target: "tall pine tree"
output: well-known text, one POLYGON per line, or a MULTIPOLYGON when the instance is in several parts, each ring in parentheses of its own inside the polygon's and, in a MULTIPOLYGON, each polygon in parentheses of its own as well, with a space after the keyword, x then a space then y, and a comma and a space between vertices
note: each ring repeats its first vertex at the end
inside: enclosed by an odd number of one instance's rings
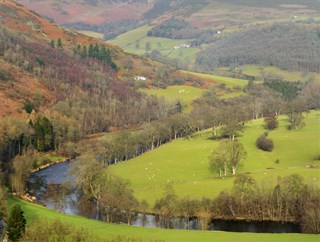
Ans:
POLYGON ((26 221, 24 217, 24 214, 20 206, 18 205, 14 205, 11 210, 9 219, 7 225, 6 230, 8 237, 9 241, 17 242, 18 241, 21 239, 25 231, 26 221))
POLYGON ((53 127, 49 119, 43 116, 39 116, 41 117, 38 117, 34 125, 34 130, 35 140, 34 144, 37 150, 42 151, 48 151, 54 148, 54 134, 53 127))

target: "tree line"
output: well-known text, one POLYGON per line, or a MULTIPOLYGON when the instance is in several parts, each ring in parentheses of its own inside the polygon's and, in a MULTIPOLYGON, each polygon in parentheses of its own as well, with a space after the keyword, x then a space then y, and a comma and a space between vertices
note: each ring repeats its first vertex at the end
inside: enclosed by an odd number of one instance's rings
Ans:
POLYGON ((175 194, 171 186, 167 187, 163 197, 159 199, 155 202, 154 209, 159 215, 161 222, 167 228, 173 226, 170 221, 175 217, 182 216, 185 218, 185 229, 189 229, 189 222, 191 218, 197 218, 199 224, 201 229, 207 229, 213 219, 222 219, 231 220, 244 219, 248 221, 265 221, 292 222, 299 223, 302 233, 320 233, 320 228, 319 224, 320 216, 318 209, 320 203, 319 188, 305 183, 300 175, 294 174, 278 179, 277 183, 273 185, 265 181, 260 184, 251 176, 247 174, 238 174, 235 179, 233 186, 230 192, 222 191, 215 200, 204 198, 201 200, 197 200, 187 197, 179 199, 175 194))

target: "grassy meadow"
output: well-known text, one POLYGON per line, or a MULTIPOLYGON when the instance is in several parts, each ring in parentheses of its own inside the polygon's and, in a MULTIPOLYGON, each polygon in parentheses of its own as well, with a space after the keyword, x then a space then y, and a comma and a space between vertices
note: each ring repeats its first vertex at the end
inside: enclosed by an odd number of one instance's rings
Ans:
POLYGON ((120 35, 114 39, 107 42, 116 45, 124 49, 126 52, 134 54, 143 55, 154 50, 160 51, 161 54, 170 58, 175 58, 179 59, 184 62, 192 64, 194 62, 197 52, 201 49, 192 47, 190 48, 184 48, 176 49, 173 47, 189 43, 193 40, 189 39, 185 40, 175 40, 166 38, 154 37, 148 37, 147 33, 153 26, 146 25, 132 30, 120 35), (147 43, 150 43, 150 50, 146 50, 147 43))
POLYGON ((192 76, 197 77, 206 81, 206 83, 211 84, 217 84, 215 85, 224 84, 228 88, 232 88, 238 86, 242 88, 248 84, 248 80, 227 77, 201 73, 194 72, 182 70, 181 73, 192 76))
MULTIPOLYGON (((171 184, 179 197, 202 198, 203 196, 211 198, 215 198, 222 190, 230 190, 233 183, 234 177, 219 178, 216 173, 210 171, 208 158, 213 148, 217 146, 219 141, 215 141, 208 139, 211 135, 211 130, 207 130, 196 134, 190 139, 183 138, 175 140, 129 161, 121 163, 110 167, 110 171, 126 179, 130 180, 136 196, 139 200, 145 199, 152 207, 156 199, 160 198, 163 194, 166 184, 171 184)), ((276 183, 278 176, 282 177, 293 173, 297 173, 304 177, 306 182, 318 184, 320 179, 319 161, 315 161, 314 156, 319 155, 320 147, 320 111, 307 114, 306 119, 306 126, 300 130, 292 131, 287 131, 287 122, 285 116, 280 116, 280 126, 275 130, 268 133, 273 140, 275 147, 272 152, 265 152, 256 148, 255 143, 257 138, 266 131, 263 126, 263 120, 256 120, 247 123, 244 131, 238 139, 243 143, 248 154, 246 160, 243 161, 243 165, 238 169, 238 173, 247 172, 251 174, 258 182, 267 183, 276 183), (278 159, 279 163, 274 162, 278 159)))
POLYGON ((319 242, 319 235, 295 234, 274 234, 252 233, 237 233, 214 231, 195 231, 177 230, 141 228, 127 225, 116 225, 88 219, 78 216, 65 215, 38 205, 15 199, 10 199, 10 205, 19 204, 23 209, 27 222, 27 227, 31 222, 36 222, 38 218, 52 220, 59 219, 61 222, 70 224, 77 228, 85 228, 91 233, 102 238, 111 238, 117 235, 126 235, 127 237, 136 238, 148 242, 153 241, 176 242, 180 241, 187 242, 205 242, 212 241, 227 242, 231 241, 248 242, 260 241, 265 242, 269 241, 276 242, 298 242, 302 241, 309 242, 319 242))
POLYGON ((217 96, 222 99, 231 98, 242 95, 246 94, 242 92, 242 88, 249 82, 246 80, 226 77, 213 75, 209 74, 203 74, 189 71, 185 71, 181 70, 180 72, 184 75, 192 76, 194 78, 198 78, 204 81, 203 87, 200 88, 191 86, 181 85, 168 86, 168 87, 164 89, 160 88, 144 88, 139 90, 150 95, 155 95, 159 97, 165 97, 168 101, 173 102, 179 100, 183 106, 183 112, 187 112, 191 111, 192 105, 195 100, 201 97, 206 90, 207 89, 213 86, 218 86, 224 84, 226 88, 225 90, 217 89, 217 96))
POLYGON ((155 95, 159 97, 165 97, 168 101, 173 102, 179 100, 181 103, 183 107, 183 112, 188 112, 191 110, 192 106, 192 102, 198 98, 201 97, 205 89, 195 88, 197 87, 187 86, 182 85, 180 86, 170 86, 165 89, 158 88, 146 89, 141 89, 139 90, 150 95, 155 95))
POLYGON ((244 74, 261 78, 262 72, 266 75, 270 74, 273 75, 279 76, 283 78, 283 80, 292 81, 304 81, 313 80, 320 81, 320 73, 311 72, 309 73, 304 73, 300 72, 283 70, 279 68, 272 66, 263 66, 251 65, 248 65, 241 67, 243 74, 244 74))

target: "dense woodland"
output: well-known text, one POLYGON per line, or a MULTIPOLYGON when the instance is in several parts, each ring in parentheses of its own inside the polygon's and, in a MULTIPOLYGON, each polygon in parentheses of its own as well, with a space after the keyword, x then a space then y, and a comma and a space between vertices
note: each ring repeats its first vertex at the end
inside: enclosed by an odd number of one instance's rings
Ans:
POLYGON ((194 46, 200 46, 201 44, 214 42, 216 38, 215 34, 213 30, 202 30, 192 26, 191 24, 182 19, 172 18, 158 25, 157 25, 147 32, 147 36, 151 36, 158 37, 173 39, 193 39, 191 43, 193 47, 194 46))
MULTIPOLYGON (((77 141, 82 135, 108 131, 109 127, 122 127, 126 125, 136 125, 141 124, 145 121, 149 121, 175 113, 174 105, 155 97, 150 97, 137 92, 125 83, 117 79, 116 74, 117 67, 112 60, 108 49, 104 46, 92 45, 75 45, 72 53, 64 50, 61 40, 51 41, 50 45, 24 39, 1 27, 0 34, 1 38, 0 45, 0 53, 3 59, 19 67, 45 81, 46 85, 53 95, 53 99, 50 104, 40 95, 27 101, 25 106, 29 113, 34 109, 37 114, 43 105, 48 105, 52 107, 47 110, 45 115, 53 125, 54 131, 54 147, 58 148, 63 141, 77 141)), ((24 140, 34 140, 29 137, 35 134, 32 126, 24 123, 20 129, 31 129, 31 131, 23 131, 11 135, 6 132, 3 133, 5 143, 23 143, 21 135, 26 134, 24 140)), ((5 145, 1 154, 1 160, 9 160, 18 150, 9 148, 5 145)), ((2 81, 10 78, 6 71, 1 71, 2 81)), ((0 124, 5 127, 7 120, 0 124)), ((7 127, 11 127, 10 121, 7 127)))
POLYGON ((275 24, 271 26, 266 26, 236 33, 231 34, 222 38, 198 54, 196 61, 197 65, 204 70, 213 70, 218 67, 225 66, 237 66, 249 64, 253 64, 269 66, 276 66, 286 70, 307 71, 320 72, 320 39, 317 33, 317 29, 312 28, 308 28, 294 24, 275 24))
POLYGON ((184 20, 175 18, 165 21, 165 22, 154 27, 149 31, 147 32, 147 36, 151 36, 167 38, 174 39, 192 39, 197 37, 201 32, 201 30, 196 29, 198 28, 192 27, 189 23, 184 20))

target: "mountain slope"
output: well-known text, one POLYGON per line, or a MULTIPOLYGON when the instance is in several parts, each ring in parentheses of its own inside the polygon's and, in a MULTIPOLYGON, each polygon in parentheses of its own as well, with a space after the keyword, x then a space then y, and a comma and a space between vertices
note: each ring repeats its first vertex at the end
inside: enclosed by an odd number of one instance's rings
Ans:
POLYGON ((84 128, 85 133, 98 132, 106 129, 110 124, 115 126, 127 124, 141 123, 138 102, 149 97, 142 97, 124 80, 133 79, 134 75, 143 74, 155 75, 155 69, 160 65, 147 59, 125 54, 121 49, 106 43, 70 30, 64 29, 52 23, 25 7, 10 0, 4 2, 0 2, 0 36, 0 57, 2 73, 0 94, 2 102, 6 104, 0 107, 2 117, 7 114, 20 112, 27 98, 36 105, 36 109, 40 110, 42 105, 51 104, 45 108, 53 108, 62 114, 66 114, 57 104, 67 105, 69 110, 68 116, 78 122, 88 125, 86 114, 73 109, 88 107, 88 112, 94 112, 95 121, 91 121, 90 127, 84 128), (131 113, 124 114, 121 110, 126 109, 126 105, 132 105, 136 102, 136 107, 129 111, 138 112, 133 119, 131 113), (131 70, 121 68, 129 58, 131 70), (112 102, 116 103, 116 110, 110 106, 112 102), (42 102, 37 102, 37 96, 43 98, 42 102), (73 101, 73 107, 69 105, 73 101))
POLYGON ((13 65, 0 59, 0 101, 1 105, 0 112, 0 117, 11 115, 17 115, 22 112, 25 100, 29 99, 31 100, 35 99, 39 104, 46 106, 51 102, 53 97, 52 94, 42 82, 25 71, 20 70, 20 69, 13 65))

